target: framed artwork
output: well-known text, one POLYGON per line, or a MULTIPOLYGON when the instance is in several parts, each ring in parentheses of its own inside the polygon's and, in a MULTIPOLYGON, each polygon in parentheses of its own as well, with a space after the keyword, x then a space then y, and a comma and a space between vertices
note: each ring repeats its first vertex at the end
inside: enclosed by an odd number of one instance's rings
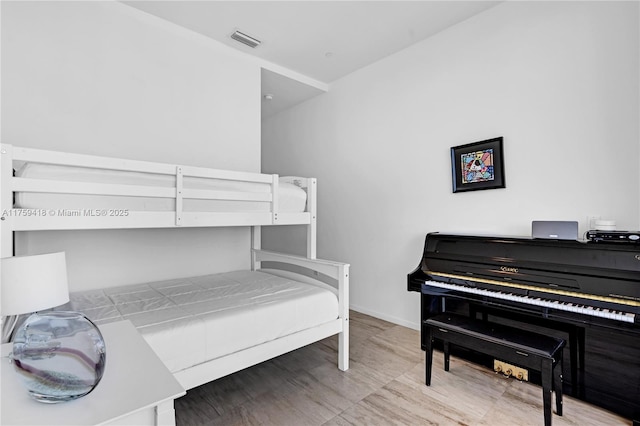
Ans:
POLYGON ((504 162, 503 151, 503 137, 499 137, 478 142, 457 146, 451 148, 451 158, 453 181, 453 193, 459 192, 488 189, 501 188, 505 188, 504 162))

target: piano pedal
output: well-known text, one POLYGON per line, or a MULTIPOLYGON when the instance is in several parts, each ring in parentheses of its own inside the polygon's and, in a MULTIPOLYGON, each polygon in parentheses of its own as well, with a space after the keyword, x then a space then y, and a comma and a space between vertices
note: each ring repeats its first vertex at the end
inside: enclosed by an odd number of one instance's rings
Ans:
POLYGON ((496 373, 502 373, 506 378, 513 377, 520 381, 528 381, 528 370, 507 363, 499 360, 494 359, 494 368, 493 368, 496 373))

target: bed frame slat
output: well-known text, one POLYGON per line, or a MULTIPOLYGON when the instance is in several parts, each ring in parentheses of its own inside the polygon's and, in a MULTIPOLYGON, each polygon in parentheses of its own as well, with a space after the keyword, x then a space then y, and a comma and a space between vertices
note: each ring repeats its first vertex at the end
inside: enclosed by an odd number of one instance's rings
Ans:
POLYGON ((28 148, 18 147, 13 146, 13 160, 18 161, 71 166, 126 171, 171 175, 175 175, 175 166, 163 163, 157 163, 135 160, 122 159, 81 154, 77 154, 28 148))
POLYGON ((183 189, 183 198, 188 199, 222 200, 233 201, 248 201, 271 202, 273 198, 271 194, 266 192, 262 193, 249 192, 229 191, 203 190, 196 189, 183 189))
MULTIPOLYGON (((16 215, 3 217, 3 226, 14 231, 62 230, 117 229, 154 228, 162 228, 175 227, 176 215, 175 211, 159 212, 127 211, 125 217, 120 210, 112 211, 108 209, 30 209, 22 215, 18 209, 16 215)), ((233 212, 182 212, 180 227, 206 227, 211 223, 224 223, 228 226, 249 226, 272 225, 271 212, 259 212, 240 214, 233 212)))

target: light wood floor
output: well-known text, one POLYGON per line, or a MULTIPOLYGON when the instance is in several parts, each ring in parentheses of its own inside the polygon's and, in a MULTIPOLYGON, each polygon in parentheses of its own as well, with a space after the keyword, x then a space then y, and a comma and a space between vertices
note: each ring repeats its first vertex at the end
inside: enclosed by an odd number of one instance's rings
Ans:
MULTIPOLYGON (((194 389, 176 401, 177 426, 204 425, 419 425, 543 425, 542 388, 532 384, 505 378, 483 367, 452 357, 450 372, 444 372, 441 352, 435 354, 431 387, 424 386, 424 354, 420 349, 419 332, 352 311, 350 369, 345 373, 337 369, 337 338, 330 338, 194 389)), ((573 425, 596 426, 631 425, 631 421, 564 395, 564 416, 553 415, 553 426, 573 425)))

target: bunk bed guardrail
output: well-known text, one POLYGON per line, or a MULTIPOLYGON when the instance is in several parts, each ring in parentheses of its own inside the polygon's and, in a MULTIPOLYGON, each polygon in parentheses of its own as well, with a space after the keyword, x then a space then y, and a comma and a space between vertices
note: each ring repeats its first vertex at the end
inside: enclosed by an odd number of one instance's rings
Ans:
POLYGON ((312 178, 293 177, 282 178, 277 175, 225 170, 87 155, 20 147, 1 143, 0 148, 1 175, 0 180, 0 214, 4 232, 43 230, 190 227, 215 226, 250 226, 298 224, 309 225, 309 243, 315 246, 316 198, 316 180, 312 178), (172 200, 173 207, 171 211, 166 211, 93 208, 89 205, 78 208, 59 208, 43 206, 24 208, 13 205, 16 193, 55 194, 118 197, 137 197, 172 200), (32 163, 59 166, 67 166, 95 171, 112 171, 138 174, 142 176, 170 178, 170 185, 90 182, 34 178, 15 176, 13 171, 24 164, 32 163), (279 202, 280 183, 289 183, 304 189, 306 193, 306 205, 303 211, 285 211, 280 209, 279 202), (185 202, 194 200, 221 202, 246 202, 262 206, 258 209, 243 210, 203 211, 185 208, 185 202), (230 189, 204 189, 185 185, 186 179, 197 179, 201 182, 230 182, 237 187, 230 189))

